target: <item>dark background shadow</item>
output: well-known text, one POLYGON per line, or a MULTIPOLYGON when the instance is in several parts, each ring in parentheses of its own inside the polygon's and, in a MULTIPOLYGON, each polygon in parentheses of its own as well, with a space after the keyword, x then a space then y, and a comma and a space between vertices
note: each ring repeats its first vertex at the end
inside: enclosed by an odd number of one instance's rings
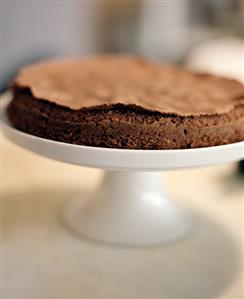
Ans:
POLYGON ((240 194, 240 199, 241 197, 243 201, 244 199, 244 178, 243 174, 236 172, 233 171, 233 173, 230 173, 224 174, 221 176, 216 177, 216 180, 219 185, 220 186, 221 186, 220 192, 226 196, 222 197, 220 198, 223 198, 228 199, 228 195, 236 194, 240 194))

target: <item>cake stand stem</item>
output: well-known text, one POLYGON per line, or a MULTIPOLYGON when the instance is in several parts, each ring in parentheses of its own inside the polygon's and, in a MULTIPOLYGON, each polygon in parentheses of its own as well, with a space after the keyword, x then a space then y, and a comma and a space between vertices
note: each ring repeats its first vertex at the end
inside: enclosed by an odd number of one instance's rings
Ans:
POLYGON ((191 229, 191 221, 184 211, 172 201, 168 199, 164 190, 162 177, 160 173, 144 172, 110 171, 106 171, 101 186, 87 201, 81 198, 78 198, 71 202, 66 210, 66 218, 69 225, 82 235, 96 240, 110 243, 128 245, 151 245, 173 241, 184 236, 191 229))

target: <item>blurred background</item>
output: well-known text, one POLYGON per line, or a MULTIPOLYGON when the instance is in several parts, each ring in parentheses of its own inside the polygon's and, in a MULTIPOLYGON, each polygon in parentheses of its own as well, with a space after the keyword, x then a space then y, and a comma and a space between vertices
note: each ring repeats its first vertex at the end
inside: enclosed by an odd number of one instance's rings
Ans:
POLYGON ((22 65, 53 56, 76 55, 89 55, 100 52, 128 52, 143 55, 157 60, 188 64, 193 68, 215 71, 232 76, 244 81, 244 59, 243 40, 244 2, 239 0, 139 0, 57 1, 21 1, 3 0, 1 21, 3 78, 1 80, 0 89, 4 91, 16 72, 22 65))

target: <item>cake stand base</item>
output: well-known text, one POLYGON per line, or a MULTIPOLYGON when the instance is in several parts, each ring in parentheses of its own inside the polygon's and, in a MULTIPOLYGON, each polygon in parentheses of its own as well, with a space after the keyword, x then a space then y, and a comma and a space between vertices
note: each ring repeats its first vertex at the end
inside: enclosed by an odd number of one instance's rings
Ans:
POLYGON ((133 246, 144 245, 153 245, 171 242, 183 237, 193 229, 192 221, 188 214, 167 197, 164 191, 162 178, 160 173, 144 172, 110 171, 106 171, 101 187, 87 200, 78 198, 69 203, 65 211, 65 216, 67 224, 83 236, 94 240, 108 243, 133 246))

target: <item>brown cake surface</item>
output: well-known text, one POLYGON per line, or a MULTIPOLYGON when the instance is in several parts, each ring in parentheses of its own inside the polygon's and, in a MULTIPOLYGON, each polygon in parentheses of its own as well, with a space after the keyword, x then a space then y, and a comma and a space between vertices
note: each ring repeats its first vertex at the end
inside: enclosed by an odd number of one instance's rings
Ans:
POLYGON ((26 132, 42 137, 70 143, 96 146, 138 149, 168 149, 210 146, 224 144, 244 140, 244 92, 243 85, 236 81, 208 74, 199 74, 173 66, 156 64, 141 58, 126 56, 99 56, 85 59, 77 59, 55 60, 29 66, 21 70, 14 83, 14 98, 8 108, 8 116, 15 127, 26 132))

